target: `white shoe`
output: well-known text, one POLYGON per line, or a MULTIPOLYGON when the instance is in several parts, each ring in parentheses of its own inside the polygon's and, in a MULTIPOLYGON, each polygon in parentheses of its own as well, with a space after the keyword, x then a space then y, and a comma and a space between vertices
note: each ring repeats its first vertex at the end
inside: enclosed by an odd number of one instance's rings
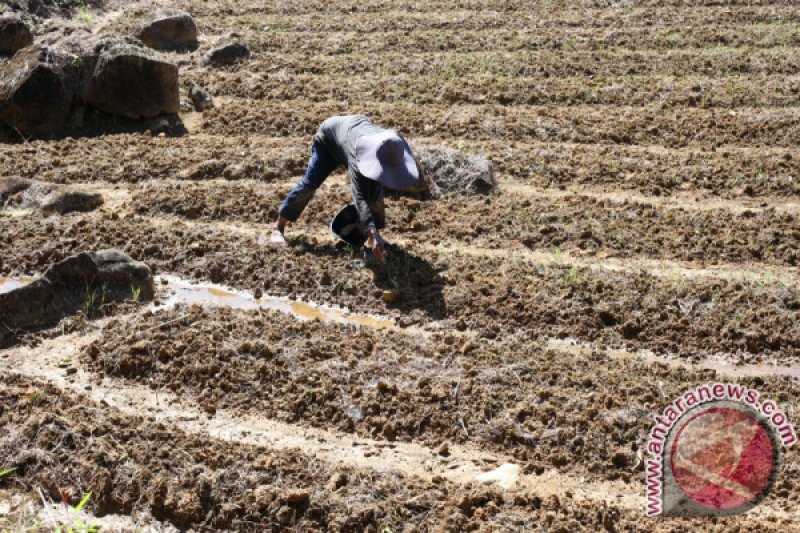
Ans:
POLYGON ((275 228, 272 233, 270 237, 270 243, 281 246, 286 246, 287 242, 283 234, 275 228))

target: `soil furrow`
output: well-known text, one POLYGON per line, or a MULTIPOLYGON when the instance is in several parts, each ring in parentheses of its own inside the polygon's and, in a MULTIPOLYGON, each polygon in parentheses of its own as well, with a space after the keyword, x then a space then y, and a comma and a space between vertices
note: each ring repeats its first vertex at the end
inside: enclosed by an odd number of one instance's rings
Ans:
POLYGON ((344 31, 353 26, 369 25, 375 28, 385 28, 379 22, 400 18, 415 26, 427 23, 459 27, 475 16, 479 23, 488 20, 501 20, 504 26, 509 24, 525 26, 540 21, 548 26, 582 27, 586 25, 599 28, 618 25, 621 19, 634 24, 678 24, 691 19, 700 25, 718 22, 734 23, 754 20, 768 22, 785 19, 796 20, 796 10, 792 0, 784 0, 766 5, 757 5, 743 0, 737 1, 663 3, 654 1, 629 5, 623 9, 611 6, 606 2, 581 3, 579 7, 573 3, 553 2, 532 6, 527 2, 513 4, 503 0, 493 0, 489 2, 463 2, 455 6, 450 2, 428 2, 415 4, 399 10, 382 2, 365 2, 339 3, 336 7, 320 6, 311 7, 300 1, 284 2, 277 6, 257 2, 249 5, 223 1, 212 10, 189 0, 183 0, 174 4, 186 8, 193 8, 196 14, 203 18, 263 13, 270 26, 311 31, 314 23, 327 22, 334 31, 344 31), (380 12, 386 19, 375 20, 375 12, 380 12))
MULTIPOLYGON (((714 150, 704 146, 674 149, 659 146, 559 143, 515 139, 461 140, 419 135, 412 131, 407 133, 412 142, 430 146, 442 143, 486 155, 495 165, 498 173, 541 187, 587 184, 592 187, 600 185, 617 189, 635 189, 654 196, 691 191, 711 197, 744 198, 778 195, 796 197, 800 194, 800 158, 794 157, 792 148, 736 146, 714 150)), ((35 142, 8 146, 0 156, 0 164, 10 165, 15 175, 59 183, 95 181, 134 183, 152 179, 174 179, 184 172, 198 179, 222 178, 227 165, 243 165, 244 176, 267 181, 297 179, 304 172, 308 160, 309 136, 279 137, 257 134, 239 135, 211 134, 201 131, 183 138, 161 139, 137 135, 115 135, 72 143, 35 142)))
MULTIPOLYGON (((773 208, 731 210, 727 206, 703 210, 690 210, 647 202, 634 202, 625 197, 575 194, 502 195, 495 197, 486 197, 477 202, 465 203, 461 197, 443 198, 431 203, 407 199, 387 202, 388 222, 393 233, 409 239, 435 243, 443 239, 460 241, 478 247, 504 247, 511 243, 521 243, 534 250, 575 250, 584 255, 656 258, 710 263, 759 262, 772 265, 797 266, 800 261, 800 234, 796 213, 773 208), (508 210, 502 214, 494 214, 498 204, 508 210)), ((264 186, 254 182, 206 185, 190 182, 173 184, 146 184, 134 198, 132 208, 139 215, 175 215, 192 220, 238 220, 268 224, 276 219, 278 207, 292 185, 264 186)), ((334 183, 321 192, 300 225, 313 224, 326 227, 337 209, 351 201, 349 190, 334 183)))
MULTIPOLYGON (((377 524, 437 524, 458 528, 483 526, 496 530, 515 530, 533 523, 560 524, 571 529, 614 525, 624 529, 641 520, 639 491, 624 482, 586 482, 558 472, 519 473, 512 469, 503 486, 478 486, 472 476, 492 469, 502 457, 453 445, 445 456, 423 446, 345 437, 337 433, 305 429, 239 414, 229 418, 223 410, 210 417, 170 393, 154 393, 143 387, 106 379, 86 390, 80 369, 66 372, 57 365, 76 350, 54 342, 43 350, 18 354, 0 391, 5 405, 16 410, 2 420, 6 431, 0 450, 5 463, 18 467, 11 483, 23 487, 38 483, 54 498, 78 499, 84 490, 94 490, 88 509, 100 515, 110 512, 146 513, 181 527, 226 528, 247 531, 292 524, 298 527, 325 527, 349 530, 377 524), (13 446, 16 439, 31 434, 39 463, 23 458, 13 446), (181 454, 166 454, 163 442, 168 431, 170 440, 182 444, 181 454), (106 430, 98 437, 83 420, 89 411, 95 426, 106 430), (331 491, 319 491, 314 484, 330 484, 331 491), (557 515, 547 512, 561 508, 557 515)), ((769 520, 780 530, 795 517, 767 502, 751 515, 752 520, 769 520)), ((661 524, 699 527, 705 521, 672 519, 661 524)), ((80 345, 92 335, 73 339, 80 345)))
MULTIPOLYGON (((353 99, 353 95, 388 102, 402 101, 420 104, 543 105, 594 105, 635 106, 660 105, 679 108, 696 108, 728 110, 741 107, 782 108, 795 106, 798 100, 797 76, 775 75, 729 75, 677 77, 649 76, 597 77, 593 75, 542 79, 539 74, 513 76, 464 73, 449 81, 436 74, 413 76, 404 73, 396 75, 356 77, 347 85, 336 83, 342 74, 317 74, 276 72, 271 68, 260 74, 233 72, 216 73, 210 86, 219 94, 263 101, 284 100, 323 102, 332 98, 339 100, 353 99)), ((205 73, 189 74, 191 81, 203 84, 205 73)))
MULTIPOLYGON (((422 114, 417 106, 407 103, 388 104, 381 102, 360 101, 356 111, 369 115, 378 123, 401 130, 412 138, 416 132, 429 136, 450 136, 467 140, 486 140, 502 138, 552 142, 624 144, 629 145, 662 145, 674 148, 693 146, 729 147, 746 145, 753 146, 792 147, 800 143, 800 130, 796 126, 799 113, 793 109, 743 109, 722 113, 704 109, 662 109, 657 106, 640 108, 625 106, 513 106, 429 105, 422 114)), ((346 111, 340 102, 309 103, 301 111, 293 102, 272 102, 269 107, 255 106, 250 102, 235 100, 205 112, 205 130, 214 133, 229 131, 244 134, 250 132, 311 137, 319 127, 320 118, 346 111)))

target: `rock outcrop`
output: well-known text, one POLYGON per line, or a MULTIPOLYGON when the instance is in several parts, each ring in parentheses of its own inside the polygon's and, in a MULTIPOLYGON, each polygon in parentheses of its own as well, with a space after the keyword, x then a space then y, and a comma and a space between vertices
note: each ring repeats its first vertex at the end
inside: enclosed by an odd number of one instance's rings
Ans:
POLYGON ((110 302, 128 299, 151 299, 153 295, 153 277, 149 267, 116 250, 106 250, 97 252, 84 252, 67 258, 51 267, 42 277, 30 284, 0 295, 0 345, 19 332, 44 327, 55 323, 64 317, 76 313, 79 309, 89 310, 110 302))
POLYGON ((86 104, 100 111, 129 119, 151 118, 161 115, 176 115, 180 109, 178 67, 138 44, 117 38, 88 39, 81 37, 65 40, 51 46, 32 46, 20 51, 7 63, 0 68, 0 122, 23 136, 43 137, 60 134, 66 128, 71 110, 78 105, 86 104))
POLYGON ((81 94, 83 101, 101 111, 130 119, 151 118, 163 114, 177 114, 180 108, 178 74, 178 67, 166 61, 138 46, 124 42, 116 42, 103 47, 99 54, 93 75, 81 94))
POLYGON ((72 212, 84 212, 91 211, 102 205, 104 201, 102 194, 95 192, 82 190, 75 187, 30 180, 14 177, 0 178, 0 206, 10 205, 16 207, 39 210, 45 216, 56 214, 62 215, 72 212))
POLYGON ((33 44, 34 39, 33 34, 29 26, 21 19, 13 15, 2 15, 0 18, 0 55, 12 55, 19 50, 33 44))
POLYGON ((43 136, 62 128, 69 114, 76 89, 66 57, 51 48, 31 46, 15 54, 11 61, 0 67, 0 120, 13 130, 24 136, 43 136))

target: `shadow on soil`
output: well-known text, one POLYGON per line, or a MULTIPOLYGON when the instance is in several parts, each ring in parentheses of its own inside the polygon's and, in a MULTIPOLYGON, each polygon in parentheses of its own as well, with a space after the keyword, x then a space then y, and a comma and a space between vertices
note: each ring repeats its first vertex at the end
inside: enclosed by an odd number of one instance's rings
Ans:
MULTIPOLYGON (((395 302, 384 304, 388 307, 404 312, 420 310, 433 319, 441 319, 446 317, 446 306, 443 294, 444 280, 433 266, 422 258, 391 244, 387 247, 388 257, 388 268, 384 268, 369 256, 365 262, 367 267, 373 271, 375 288, 380 290, 391 289, 399 289, 400 296, 395 302)), ((293 241, 293 246, 297 249, 319 257, 354 258, 362 258, 361 252, 342 242, 334 244, 313 244, 303 239, 293 241)))
MULTIPOLYGON (((65 124, 64 128, 49 135, 34 137, 38 140, 61 140, 69 137, 76 138, 88 138, 119 134, 143 133, 148 132, 153 136, 163 134, 167 137, 181 137, 189 133, 178 115, 164 115, 149 119, 130 119, 114 116, 87 109, 72 113, 69 124, 65 124)), ((26 142, 34 138, 26 138, 0 123, 0 143, 11 144, 26 142)))

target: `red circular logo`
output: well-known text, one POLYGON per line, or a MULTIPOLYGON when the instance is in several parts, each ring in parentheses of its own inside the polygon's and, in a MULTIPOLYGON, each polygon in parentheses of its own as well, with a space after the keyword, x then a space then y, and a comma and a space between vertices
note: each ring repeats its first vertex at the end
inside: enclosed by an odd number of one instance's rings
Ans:
POLYGON ((769 484, 775 459, 775 451, 768 432, 757 420, 742 410, 725 407, 718 407, 705 410, 691 417, 679 429, 671 449, 671 465, 674 478, 679 487, 690 499, 708 508, 724 510, 733 509, 754 501, 769 484))

